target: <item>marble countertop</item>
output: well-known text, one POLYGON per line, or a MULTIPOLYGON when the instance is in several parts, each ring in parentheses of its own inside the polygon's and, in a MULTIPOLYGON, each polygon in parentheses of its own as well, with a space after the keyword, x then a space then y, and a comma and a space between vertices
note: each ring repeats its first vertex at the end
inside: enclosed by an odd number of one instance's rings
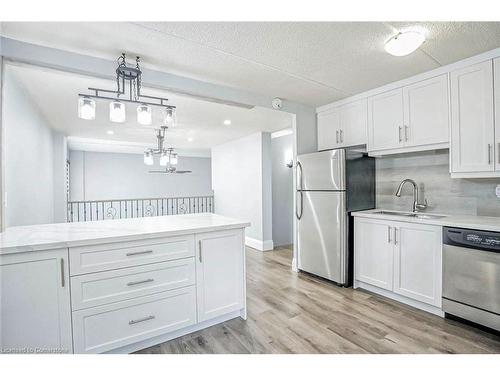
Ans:
POLYGON ((351 214, 356 217, 377 218, 388 220, 424 224, 455 227, 466 228, 480 230, 500 232, 500 217, 477 216, 473 215, 452 215, 430 212, 421 212, 421 214, 438 215, 445 215, 441 218, 432 218, 426 219, 393 215, 384 215, 377 212, 382 210, 387 211, 398 212, 400 211, 386 210, 380 208, 378 209, 354 212, 351 214))
POLYGON ((250 223, 244 221, 210 213, 193 214, 123 219, 86 222, 49 224, 12 227, 0 233, 0 254, 52 249, 52 248, 69 247, 142 239, 156 238, 164 236, 180 235, 248 227, 250 223))

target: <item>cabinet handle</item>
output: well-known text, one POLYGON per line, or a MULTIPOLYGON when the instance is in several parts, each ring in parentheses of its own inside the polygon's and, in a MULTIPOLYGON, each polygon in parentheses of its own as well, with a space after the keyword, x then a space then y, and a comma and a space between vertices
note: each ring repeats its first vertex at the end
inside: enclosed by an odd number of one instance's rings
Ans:
POLYGON ((408 141, 408 126, 404 126, 404 129, 405 141, 408 141))
POLYGON ((343 143, 343 130, 338 131, 340 132, 340 143, 343 143))
POLYGON ((155 280, 151 278, 149 279, 138 281, 131 282, 127 283, 127 286, 132 286, 145 283, 153 282, 155 280))
POLYGON ((60 263, 61 279, 61 285, 64 289, 65 285, 65 281, 64 264, 64 260, 65 259, 61 258, 60 263))
POLYGON ((202 240, 199 240, 199 261, 201 264, 202 260, 202 240))
POLYGON ((402 140, 401 131, 402 131, 402 127, 400 125, 398 128, 398 134, 399 142, 403 141, 402 140))
POLYGON ((491 144, 488 144, 488 164, 491 164, 491 148, 492 150, 491 144))
POLYGON ((339 132, 337 129, 336 134, 336 142, 338 145, 339 141, 339 132))
POLYGON ((155 316, 153 315, 151 315, 143 318, 132 320, 129 321, 129 325, 133 325, 138 323, 150 320, 155 319, 155 316))
POLYGON ((126 256, 131 256, 147 254, 154 252, 151 250, 147 250, 145 251, 141 251, 137 252, 127 253, 126 256))
POLYGON ((388 243, 391 243, 391 227, 389 226, 387 227, 388 231, 387 234, 388 232, 388 243))
POLYGON ((498 144, 498 162, 500 165, 500 141, 498 144))
POLYGON ((394 227, 394 244, 396 245, 398 244, 397 239, 397 229, 398 228, 394 227))

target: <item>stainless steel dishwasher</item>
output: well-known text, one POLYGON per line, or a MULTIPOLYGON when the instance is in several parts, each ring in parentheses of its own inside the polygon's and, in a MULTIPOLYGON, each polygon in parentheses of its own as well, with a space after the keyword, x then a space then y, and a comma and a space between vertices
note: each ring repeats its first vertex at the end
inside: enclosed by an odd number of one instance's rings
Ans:
POLYGON ((500 331, 500 233, 449 227, 443 227, 443 294, 442 305, 444 312, 479 324, 500 331))

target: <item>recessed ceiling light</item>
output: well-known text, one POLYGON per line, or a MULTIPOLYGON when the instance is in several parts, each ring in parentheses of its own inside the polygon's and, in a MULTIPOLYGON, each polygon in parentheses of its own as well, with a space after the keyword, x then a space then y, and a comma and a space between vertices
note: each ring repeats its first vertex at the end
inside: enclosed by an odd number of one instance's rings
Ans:
POLYGON ((223 124, 224 122, 224 125, 231 125, 231 120, 224 120, 223 124))
POLYGON ((415 31, 408 31, 404 32, 401 32, 394 36, 385 43, 385 50, 390 54, 396 56, 404 56, 409 54, 415 51, 425 41, 425 37, 422 33, 415 31))
POLYGON ((194 139, 190 137, 186 140, 188 140, 188 142, 192 142, 193 140, 194 139))
POLYGON ((114 133, 114 131, 112 130, 108 130, 107 133, 109 135, 113 135, 114 133))

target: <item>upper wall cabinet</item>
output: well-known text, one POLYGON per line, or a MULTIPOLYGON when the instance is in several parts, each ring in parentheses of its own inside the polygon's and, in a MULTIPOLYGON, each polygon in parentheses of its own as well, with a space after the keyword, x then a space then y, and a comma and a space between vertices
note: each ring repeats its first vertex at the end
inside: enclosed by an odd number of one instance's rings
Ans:
POLYGON ((322 112, 318 113, 317 117, 318 143, 318 150, 325 150, 329 149, 353 146, 362 145, 367 143, 367 101, 365 99, 356 101, 322 112))
POLYGON ((449 143, 449 118, 448 87, 447 74, 435 77, 377 95, 368 98, 368 151, 373 155, 380 155, 403 152, 409 152, 434 149, 447 148, 449 143))
MULTIPOLYGON (((495 162, 495 129, 494 116, 493 61, 488 61, 454 71, 450 74, 451 86, 451 169, 452 177, 492 177, 500 174, 494 169, 500 170, 495 162)), ((500 63, 496 59, 495 65, 500 73, 500 63)))

